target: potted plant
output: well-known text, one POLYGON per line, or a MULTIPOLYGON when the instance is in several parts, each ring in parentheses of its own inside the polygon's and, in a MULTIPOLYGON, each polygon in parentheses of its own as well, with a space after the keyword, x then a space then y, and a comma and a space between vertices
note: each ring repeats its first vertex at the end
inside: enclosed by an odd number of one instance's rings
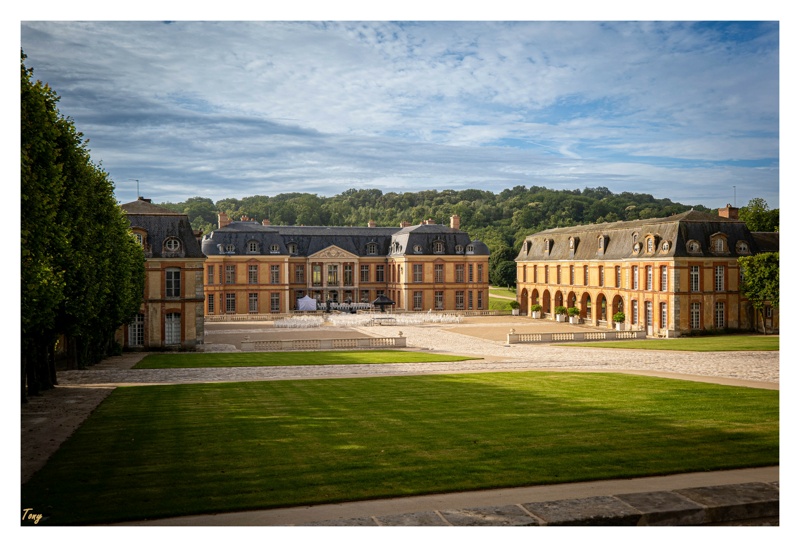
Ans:
POLYGON ((579 315, 580 311, 579 308, 575 307, 571 307, 566 310, 569 316, 569 320, 571 324, 577 324, 581 321, 579 315))
POLYGON ((514 316, 518 316, 519 314, 519 307, 520 307, 519 303, 515 300, 510 302, 510 306, 512 311, 512 315, 514 316))
POLYGON ((554 310, 556 317, 556 321, 559 322, 564 322, 566 317, 567 312, 567 308, 564 306, 556 306, 554 310))
POLYGON ((623 330, 623 326, 625 319, 625 314, 622 312, 616 312, 612 317, 612 318, 616 325, 616 330, 620 331, 623 330))
POLYGON ((541 314, 542 306, 539 304, 533 304, 531 307, 531 312, 532 318, 539 319, 541 318, 541 314))

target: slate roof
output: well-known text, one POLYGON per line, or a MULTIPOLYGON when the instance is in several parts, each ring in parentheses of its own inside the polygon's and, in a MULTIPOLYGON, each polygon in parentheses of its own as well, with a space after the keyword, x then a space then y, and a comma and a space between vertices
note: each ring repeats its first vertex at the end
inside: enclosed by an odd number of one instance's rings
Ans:
POLYGON ((746 242, 751 254, 770 250, 777 242, 777 236, 758 236, 750 232, 743 221, 736 220, 691 210, 687 212, 669 217, 575 226, 545 230, 527 237, 517 257, 516 261, 577 260, 582 261, 595 259, 610 260, 643 259, 669 259, 677 257, 712 257, 716 256, 737 257, 736 246, 739 241, 746 242), (719 233, 726 234, 729 252, 719 253, 711 249, 711 236, 719 233), (645 240, 648 235, 655 235, 655 253, 647 254, 644 249, 645 240), (699 252, 690 252, 686 244, 695 240, 700 246, 699 252), (550 253, 546 251, 546 240, 550 240, 550 253), (636 253, 635 242, 640 242, 641 249, 636 253), (664 251, 661 246, 666 241, 670 247, 664 251), (573 250, 568 246, 571 237, 574 242, 573 250), (599 250, 602 236, 604 249, 599 250))
POLYGON ((356 256, 388 256, 397 242, 401 249, 393 254, 433 254, 434 241, 443 241, 445 249, 444 254, 456 254, 456 246, 461 245, 463 255, 470 242, 476 250, 473 254, 489 254, 488 247, 479 241, 471 242, 466 233, 446 226, 429 224, 404 227, 344 227, 263 225, 254 221, 236 221, 205 236, 202 243, 202 251, 208 256, 227 254, 224 249, 231 244, 235 245, 235 255, 254 254, 246 252, 250 241, 258 242, 259 252, 255 254, 289 254, 289 244, 297 245, 297 256, 310 256, 331 246, 335 246, 356 256), (376 253, 367 253, 371 242, 377 246, 376 253), (278 253, 271 253, 272 245, 277 245, 278 253), (421 253, 414 253, 413 248, 420 245, 421 253))
POLYGON ((132 228, 139 228, 146 232, 146 238, 144 242, 146 258, 192 258, 205 259, 203 253, 191 227, 188 216, 153 204, 147 200, 140 198, 136 201, 120 205, 130 222, 132 228), (164 242, 170 238, 177 238, 181 243, 180 249, 174 252, 170 252, 164 249, 164 242))

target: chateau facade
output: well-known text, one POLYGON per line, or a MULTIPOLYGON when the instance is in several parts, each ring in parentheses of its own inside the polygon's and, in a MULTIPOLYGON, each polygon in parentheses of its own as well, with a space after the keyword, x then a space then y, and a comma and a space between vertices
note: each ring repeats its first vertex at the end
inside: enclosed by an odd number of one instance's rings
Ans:
POLYGON ((286 313, 297 309, 297 299, 308 296, 320 303, 371 303, 382 294, 395 302, 395 309, 411 311, 444 310, 480 310, 488 308, 488 247, 480 241, 473 241, 460 229, 458 216, 452 216, 450 226, 439 225, 430 220, 418 225, 402 224, 399 228, 377 227, 372 222, 366 227, 275 226, 245 218, 234 222, 221 212, 218 228, 203 238, 202 251, 207 258, 205 266, 205 313, 209 315, 286 313))
POLYGON ((203 266, 205 259, 187 216, 152 204, 149 199, 140 198, 136 201, 121 205, 131 225, 132 232, 142 246, 145 256, 145 284, 143 301, 140 311, 132 322, 118 331, 117 340, 124 347, 130 349, 194 349, 196 345, 204 343, 204 327, 203 266))
MULTIPOLYGON (((719 210, 719 216, 693 211, 662 218, 578 226, 546 230, 526 237, 517 258, 517 294, 521 314, 529 314, 532 305, 541 305, 544 317, 553 317, 557 306, 578 307, 583 322, 596 326, 614 328, 612 316, 619 311, 625 314, 625 328, 645 331, 649 334, 673 337, 694 331, 725 329, 752 329, 756 320, 753 308, 739 291, 740 274, 737 257, 778 250, 778 233, 751 233, 738 218, 738 209, 728 206, 719 210)), ((767 328, 778 332, 777 310, 767 309, 767 328)))

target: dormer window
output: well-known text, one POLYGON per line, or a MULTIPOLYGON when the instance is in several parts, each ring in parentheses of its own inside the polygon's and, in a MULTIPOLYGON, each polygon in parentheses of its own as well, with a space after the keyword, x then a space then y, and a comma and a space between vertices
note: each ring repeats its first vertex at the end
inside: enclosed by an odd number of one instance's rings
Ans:
POLYGON ((296 243, 289 243, 288 246, 288 250, 289 254, 293 255, 297 255, 298 253, 298 247, 296 243))
POLYGON ((687 244, 687 248, 688 252, 693 253, 699 253, 701 250, 700 243, 695 240, 690 240, 687 244))
POLYGON ((739 254, 749 254, 750 252, 747 242, 743 241, 738 241, 736 244, 736 252, 739 254))
POLYGON ((456 245, 455 248, 455 252, 458 254, 462 254, 463 252, 463 246, 461 245, 456 245))
POLYGON ((413 248, 413 252, 416 254, 421 254, 422 252, 422 246, 420 245, 414 245, 413 248))
POLYGON ((474 245, 471 244, 466 247, 466 252, 469 254, 474 254, 474 245))
POLYGON ((714 253, 728 253, 727 244, 727 239, 726 234, 718 233, 711 236, 711 247, 714 253))
POLYGON ((235 253, 235 245, 233 244, 227 244, 225 247, 225 252, 231 254, 235 253))
POLYGON ((367 246, 367 254, 369 255, 373 255, 377 254, 377 244, 373 242, 374 243, 368 243, 367 246))
POLYGON ((249 241, 251 242, 248 242, 247 252, 250 253, 258 253, 259 251, 259 246, 258 242, 254 241, 249 241))
POLYGON ((280 246, 277 244, 272 244, 270 247, 270 253, 273 254, 279 254, 280 250, 280 246))
POLYGON ((669 251, 671 246, 669 241, 663 241, 661 244, 661 251, 663 252, 667 252, 669 251))
POLYGON ((165 250, 169 252, 175 252, 179 251, 181 247, 181 243, 179 239, 175 238, 170 238, 165 241, 164 246, 165 250))
POLYGON ((651 237, 646 239, 646 252, 649 253, 653 253, 654 251, 654 238, 651 237))
POLYGON ((444 253, 444 243, 441 241, 435 241, 433 245, 433 249, 435 254, 440 254, 444 253))
POLYGON ((544 250, 545 254, 549 255, 551 251, 551 249, 552 241, 548 238, 546 239, 545 240, 545 246, 544 250))

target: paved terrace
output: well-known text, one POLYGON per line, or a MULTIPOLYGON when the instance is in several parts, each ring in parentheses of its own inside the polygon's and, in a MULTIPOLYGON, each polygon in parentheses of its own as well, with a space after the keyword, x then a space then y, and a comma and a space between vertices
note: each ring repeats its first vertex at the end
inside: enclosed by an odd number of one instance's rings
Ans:
MULTIPOLYGON (((460 325, 305 329, 287 331, 265 323, 207 324, 205 351, 237 351, 242 339, 263 340, 282 338, 334 338, 372 336, 396 336, 400 330, 407 337, 409 349, 477 356, 483 360, 447 363, 287 367, 250 367, 219 369, 131 370, 144 354, 124 354, 83 371, 60 371, 60 386, 41 397, 33 398, 22 410, 22 481, 33 475, 116 385, 131 385, 324 378, 530 370, 591 371, 615 371, 770 389, 779 389, 779 352, 663 352, 533 344, 505 345, 505 336, 512 328, 519 332, 566 332, 587 327, 516 317, 468 318, 460 325)), ((139 523, 151 525, 380 525, 446 525, 707 524, 744 523, 778 524, 778 467, 654 478, 467 493, 219 515, 205 515, 139 523)))

